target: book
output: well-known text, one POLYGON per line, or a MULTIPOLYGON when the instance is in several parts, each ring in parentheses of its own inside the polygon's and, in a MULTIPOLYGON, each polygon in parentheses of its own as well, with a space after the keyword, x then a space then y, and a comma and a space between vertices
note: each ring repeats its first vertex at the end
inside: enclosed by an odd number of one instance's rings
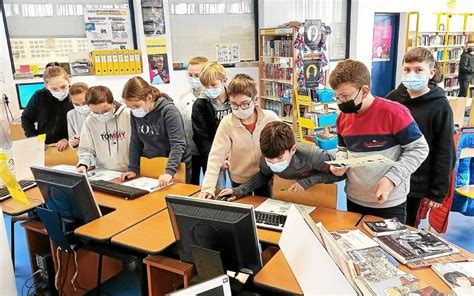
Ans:
POLYGON ((173 184, 173 182, 166 186, 159 186, 159 181, 160 180, 151 178, 145 177, 141 177, 122 183, 122 185, 133 187, 151 192, 153 192, 164 188, 169 186, 173 184))
POLYGON ((438 263, 431 266, 432 270, 450 287, 452 288, 456 295, 474 295, 474 262, 458 262, 456 263, 438 263))
POLYGON ((446 256, 430 259, 418 261, 407 263, 407 266, 411 269, 418 269, 427 268, 432 266, 432 264, 438 263, 442 263, 461 262, 470 261, 470 258, 462 252, 458 252, 460 253, 457 253, 446 256))
POLYGON ((405 264, 416 261, 444 256, 459 252, 460 251, 439 237, 425 230, 415 230, 396 234, 380 236, 374 238, 387 252, 401 262, 405 264))
POLYGON ((337 243, 340 248, 345 252, 353 250, 359 250, 367 248, 376 247, 379 245, 372 239, 359 230, 357 229, 355 230, 351 230, 337 231, 331 232, 331 234, 337 243))
POLYGON ((363 226, 372 236, 389 235, 408 231, 408 230, 405 225, 399 222, 399 221, 396 217, 394 218, 377 221, 372 222, 368 221, 364 222, 363 226))

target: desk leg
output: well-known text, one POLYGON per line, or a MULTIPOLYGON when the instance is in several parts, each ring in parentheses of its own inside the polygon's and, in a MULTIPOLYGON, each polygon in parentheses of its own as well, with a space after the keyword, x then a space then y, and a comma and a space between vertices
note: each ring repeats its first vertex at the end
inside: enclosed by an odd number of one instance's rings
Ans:
POLYGON ((140 283, 140 287, 141 295, 144 296, 148 295, 149 287, 148 287, 146 274, 147 270, 146 268, 147 268, 143 263, 143 259, 138 257, 137 257, 135 261, 136 266, 139 278, 140 283))
POLYGON ((13 267, 15 268, 15 222, 13 219, 13 217, 12 216, 10 221, 11 233, 11 255, 13 267))

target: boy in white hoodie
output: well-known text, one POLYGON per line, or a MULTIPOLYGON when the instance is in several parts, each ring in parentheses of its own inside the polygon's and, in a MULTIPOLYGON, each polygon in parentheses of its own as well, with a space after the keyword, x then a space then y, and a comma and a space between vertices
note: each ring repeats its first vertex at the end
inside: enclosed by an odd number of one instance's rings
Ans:
POLYGON ((106 86, 96 86, 90 88, 86 94, 86 103, 91 108, 91 113, 85 121, 81 134, 78 152, 79 160, 77 172, 85 173, 89 169, 93 167, 100 168, 123 172, 127 172, 131 129, 130 120, 130 110, 124 105, 114 100, 112 93, 106 86))
POLYGON ((75 109, 69 111, 67 114, 68 136, 69 145, 73 148, 77 148, 79 144, 82 128, 85 121, 90 112, 90 107, 86 104, 85 95, 89 87, 85 83, 79 82, 71 85, 69 92, 69 98, 75 109))

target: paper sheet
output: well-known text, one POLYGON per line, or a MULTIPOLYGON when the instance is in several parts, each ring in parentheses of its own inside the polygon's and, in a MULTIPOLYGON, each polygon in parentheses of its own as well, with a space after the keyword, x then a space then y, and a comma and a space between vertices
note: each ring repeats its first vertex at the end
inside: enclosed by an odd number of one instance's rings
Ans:
POLYGON ((379 165, 392 165, 396 162, 382 155, 378 154, 377 155, 369 156, 365 157, 353 158, 342 160, 325 161, 327 164, 332 165, 336 167, 349 167, 347 168, 354 167, 364 166, 379 165))
POLYGON ((39 136, 37 137, 32 137, 12 142, 12 151, 14 163, 15 176, 17 180, 34 179, 30 168, 33 165, 44 166, 45 158, 45 148, 44 137, 39 136))
MULTIPOLYGON (((257 211, 274 213, 287 216, 291 205, 293 204, 291 203, 273 199, 272 198, 268 198, 261 204, 255 209, 257 211)), ((297 206, 307 214, 310 214, 316 207, 309 206, 303 205, 299 205, 297 206)))
MULTIPOLYGON (((1 272, 0 281, 0 295, 17 295, 17 291, 14 273, 11 257, 10 250, 7 237, 3 213, 0 219, 0 268, 1 272)), ((2 213, 2 207, 0 202, 0 213, 2 213)))
MULTIPOLYGON (((120 177, 122 173, 121 172, 113 171, 105 169, 96 169, 87 172, 88 178, 90 180, 102 180, 109 181, 113 179, 118 178, 120 177)), ((75 166, 69 165, 57 165, 50 168, 58 170, 60 170, 60 171, 77 173, 77 169, 75 166)))
POLYGON ((126 182, 121 184, 137 188, 151 192, 156 191, 163 188, 168 186, 159 187, 159 183, 158 179, 154 179, 146 177, 142 177, 126 182))

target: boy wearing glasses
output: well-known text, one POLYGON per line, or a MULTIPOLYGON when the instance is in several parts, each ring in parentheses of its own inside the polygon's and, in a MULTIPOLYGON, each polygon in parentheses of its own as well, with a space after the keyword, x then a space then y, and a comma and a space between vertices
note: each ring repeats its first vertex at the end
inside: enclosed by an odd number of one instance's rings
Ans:
MULTIPOLYGON (((233 112, 223 118, 217 130, 211 149, 206 172, 201 189, 200 197, 210 198, 214 199, 218 173, 220 168, 229 155, 231 181, 234 188, 241 184, 246 182, 259 171, 259 162, 261 157, 260 144, 260 133, 267 123, 274 121, 279 121, 278 115, 269 110, 262 110, 257 104, 257 94, 256 83, 250 76, 243 74, 238 74, 234 78, 228 85, 227 92, 230 98, 230 105, 233 112)), ((254 194, 262 196, 271 196, 271 191, 269 185, 265 184, 259 188, 255 189, 254 194)))
POLYGON ((77 167, 77 172, 84 173, 89 169, 93 167, 98 168, 102 168, 115 171, 126 172, 128 168, 129 150, 131 129, 130 116, 130 110, 124 105, 114 100, 112 93, 109 88, 102 86, 95 86, 88 89, 85 96, 86 103, 92 111, 85 121, 81 133, 78 151, 79 161, 77 167))
POLYGON ((372 96, 370 92, 371 81, 369 72, 366 66, 359 61, 347 60, 338 64, 330 76, 329 82, 335 93, 338 106, 341 112, 338 117, 336 125, 338 134, 338 150, 336 154, 336 159, 346 159, 362 157, 380 154, 394 161, 392 165, 377 165, 348 168, 331 166, 329 170, 339 177, 346 173, 347 177, 345 190, 348 198, 347 205, 348 211, 358 212, 364 215, 373 215, 385 218, 397 217, 404 224, 406 219, 406 201, 410 185, 410 175, 418 168, 428 155, 429 149, 425 139, 407 108, 397 103, 381 98, 372 96))

